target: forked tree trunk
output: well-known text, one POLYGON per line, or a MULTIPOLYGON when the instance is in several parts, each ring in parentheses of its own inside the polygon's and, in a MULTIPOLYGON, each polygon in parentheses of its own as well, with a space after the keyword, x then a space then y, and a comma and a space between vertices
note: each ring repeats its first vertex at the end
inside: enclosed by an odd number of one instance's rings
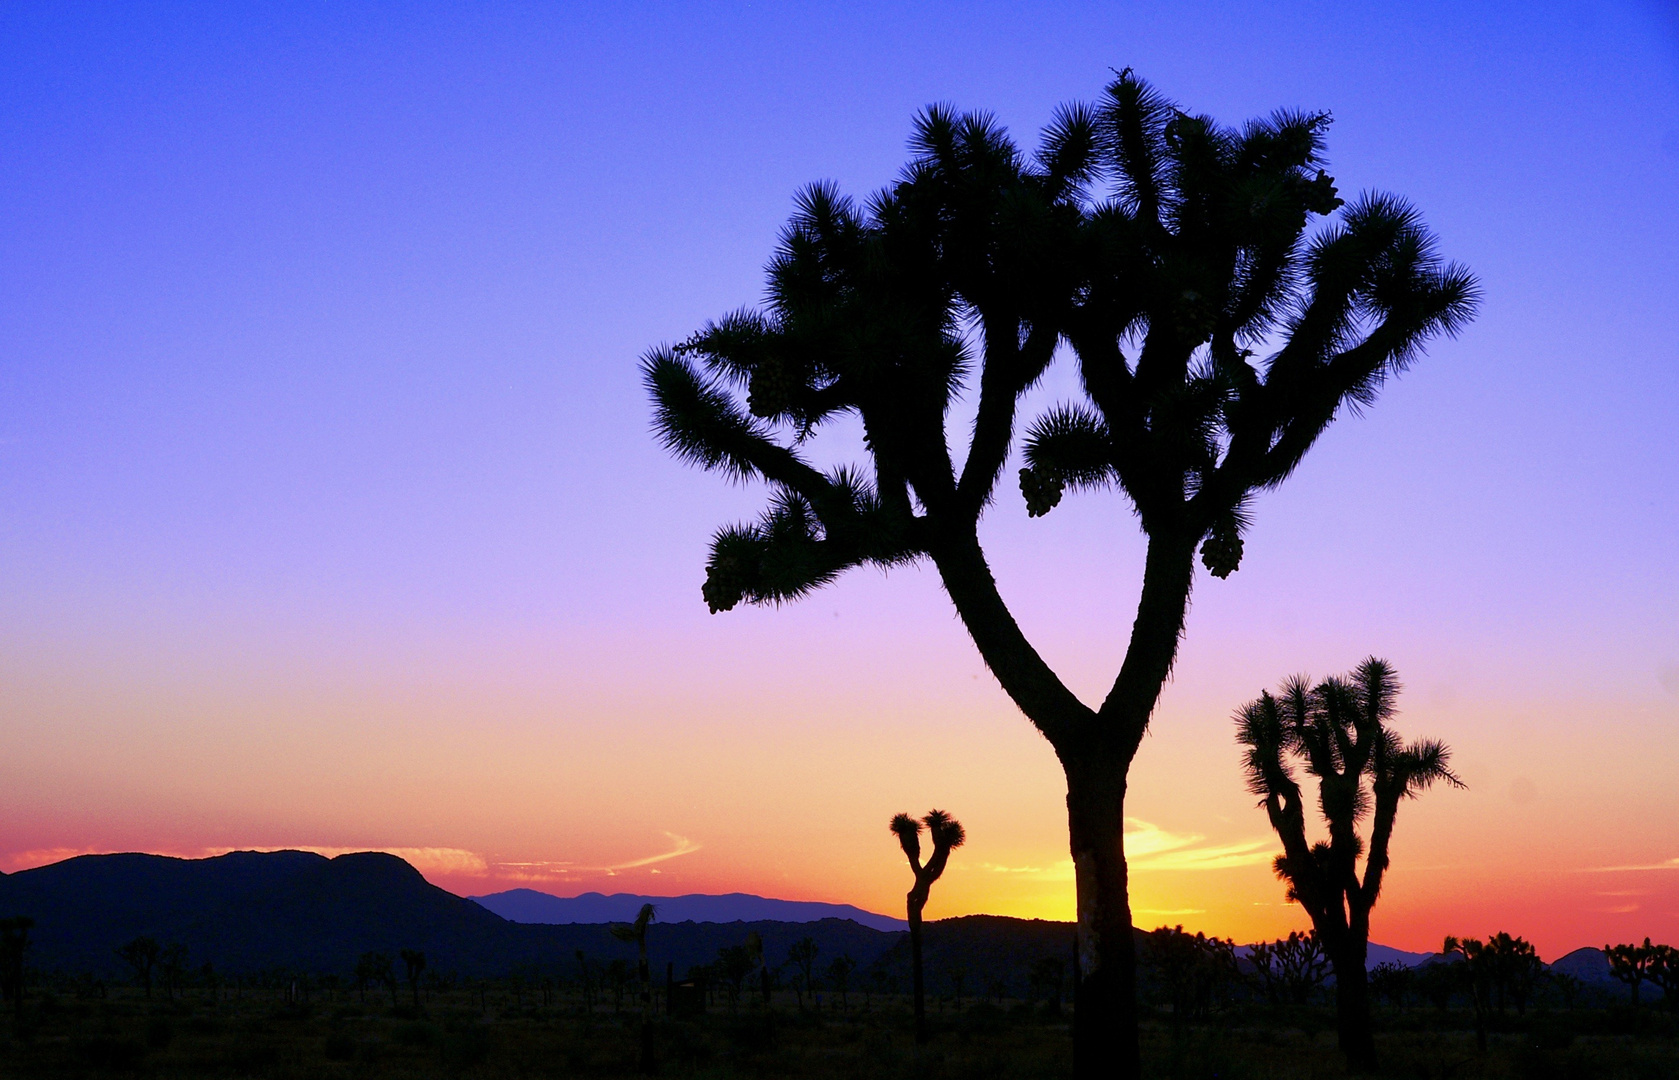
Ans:
POLYGON ((1124 763, 1113 763, 1104 768, 1086 768, 1095 762, 1081 761, 1079 768, 1068 770, 1069 827, 1077 893, 1077 963, 1073 1028, 1075 1077, 1079 1080, 1130 1080, 1141 1075, 1136 992, 1136 951, 1128 893, 1128 875, 1123 846, 1124 763))
MULTIPOLYGON (((1119 676, 1099 715, 1070 694, 1031 647, 1004 605, 974 534, 936 537, 933 554, 945 586, 983 658, 1015 702, 1050 739, 1067 777, 1070 844, 1075 870, 1078 916, 1074 1023, 1074 1076, 1079 1080, 1137 1080, 1141 1075, 1135 983, 1136 957, 1123 844, 1124 801, 1128 769, 1175 657, 1193 580, 1197 532, 1171 533, 1151 533, 1138 611, 1119 676)), ((912 950, 917 947, 912 920, 912 950)))

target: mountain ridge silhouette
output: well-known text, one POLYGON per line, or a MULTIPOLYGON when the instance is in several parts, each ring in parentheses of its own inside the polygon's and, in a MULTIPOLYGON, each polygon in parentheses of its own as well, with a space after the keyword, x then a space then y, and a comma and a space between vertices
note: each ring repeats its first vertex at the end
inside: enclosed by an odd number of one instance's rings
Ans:
MULTIPOLYGON (((186 946, 193 971, 207 961, 224 974, 274 971, 348 975, 363 952, 425 951, 429 970, 472 976, 505 976, 518 970, 547 977, 576 977, 576 952, 598 961, 634 958, 635 948, 613 938, 608 923, 543 924, 512 922, 481 904, 433 885, 405 860, 379 851, 327 856, 301 851, 238 852, 198 860, 140 853, 81 856, 0 876, 0 917, 27 915, 35 920, 27 963, 43 971, 125 978, 116 948, 140 935, 186 946)), ((667 965, 678 975, 715 960, 719 950, 758 934, 771 965, 781 963, 793 943, 807 936, 817 943, 822 962, 844 954, 857 961, 859 980, 877 963, 887 983, 907 979, 907 933, 872 928, 853 920, 827 917, 816 920, 654 921, 647 936, 650 961, 661 976, 667 965)), ((928 922, 926 942, 929 984, 945 988, 955 970, 966 970, 973 988, 998 983, 1017 995, 1026 991, 1026 965, 1046 957, 1072 958, 1073 924, 983 914, 928 922)), ((1608 977, 1600 949, 1580 949, 1557 962, 1592 983, 1608 977)), ((1372 944, 1370 961, 1423 956, 1372 944)))
POLYGON ((569 898, 525 887, 467 898, 512 922, 530 924, 570 924, 631 921, 644 903, 653 903, 662 922, 729 922, 750 921, 814 922, 824 918, 848 919, 884 933, 907 929, 906 921, 845 904, 786 900, 739 892, 720 894, 691 893, 672 896, 657 896, 626 893, 603 894, 592 890, 569 898))

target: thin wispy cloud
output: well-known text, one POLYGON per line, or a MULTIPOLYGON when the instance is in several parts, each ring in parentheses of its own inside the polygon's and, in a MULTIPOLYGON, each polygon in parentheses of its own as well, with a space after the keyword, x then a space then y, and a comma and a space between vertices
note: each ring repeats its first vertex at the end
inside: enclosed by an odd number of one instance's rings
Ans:
MULTIPOLYGON (((512 862, 497 862, 492 864, 497 876, 506 879, 536 882, 569 879, 581 876, 597 875, 614 876, 619 872, 647 867, 699 851, 702 845, 686 837, 670 832, 664 832, 670 843, 669 850, 652 855, 606 865, 583 865, 567 860, 512 862)), ((660 873, 657 869, 649 873, 660 873)))
POLYGON ((1639 872, 1650 871, 1672 871, 1679 870, 1679 858, 1673 858, 1662 862, 1643 864, 1634 864, 1586 868, 1582 868, 1575 872, 1592 873, 1639 872))
MULTIPOLYGON (((1129 867, 1133 872, 1214 870, 1268 863, 1275 856, 1276 842, 1268 837, 1223 844, 1206 844, 1202 834, 1174 833, 1141 819, 1127 818, 1125 824, 1124 842, 1129 867)), ((980 869, 995 873, 1033 876, 1046 880, 1072 880, 1074 875, 1073 860, 1068 859, 1042 866, 1030 865, 1016 866, 982 862, 980 869)))
POLYGON ((1225 844, 1205 845, 1203 835, 1173 833, 1140 819, 1126 819, 1125 842, 1130 869, 1134 871, 1167 870, 1214 870, 1268 863, 1275 856, 1276 842, 1270 836, 1225 844))

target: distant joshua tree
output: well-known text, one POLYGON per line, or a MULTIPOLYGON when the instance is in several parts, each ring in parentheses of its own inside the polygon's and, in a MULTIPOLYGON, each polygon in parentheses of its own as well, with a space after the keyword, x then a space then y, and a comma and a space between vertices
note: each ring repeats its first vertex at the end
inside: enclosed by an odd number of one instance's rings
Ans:
POLYGON ((174 943, 162 950, 159 957, 159 962, 161 966, 166 997, 172 1001, 177 991, 182 989, 184 979, 187 973, 187 963, 188 949, 184 944, 174 943))
POLYGON ((720 947, 714 966, 727 992, 731 1012, 736 1010, 745 982, 756 966, 752 955, 746 944, 720 947))
POLYGON ((969 971, 966 965, 958 963, 947 965, 946 970, 951 983, 954 994, 954 1001, 956 1012, 962 1012, 964 996, 964 987, 969 971))
POLYGON ((917 1041, 924 1043, 928 1038, 925 1015, 922 945, 922 912, 928 900, 932 886, 944 871, 951 851, 965 842, 965 832, 961 824, 945 812, 934 809, 918 822, 905 813, 898 813, 891 819, 889 830, 896 835, 914 873, 914 884, 907 896, 907 910, 911 942, 914 1010, 917 1041), (920 859, 920 834, 924 825, 934 844, 933 854, 924 865, 920 859))
POLYGON ((1460 954, 1464 960, 1461 964, 1462 978, 1470 994, 1478 1048, 1486 1051, 1488 1023, 1493 1012, 1504 1014, 1507 1004, 1514 1004, 1519 1014, 1525 1013, 1526 1002, 1544 969, 1534 947, 1523 939, 1500 931, 1485 942, 1472 938, 1445 937, 1442 949, 1443 954, 1460 954))
POLYGON ((1391 1007, 1404 1011, 1415 980, 1412 969, 1400 963, 1389 961, 1378 964, 1370 970, 1369 979, 1370 988, 1374 994, 1387 1000, 1391 1007))
POLYGON ((1030 968, 1029 983, 1034 991, 1042 997, 1052 1014, 1059 1015, 1061 1010, 1062 987, 1065 977, 1065 961, 1060 957, 1051 956, 1041 958, 1033 963, 1030 968))
POLYGON ((1636 1008, 1639 1004, 1641 984, 1649 979, 1654 950, 1650 938, 1646 937, 1642 946, 1634 944, 1604 945, 1604 951, 1612 977, 1629 985, 1632 1005, 1636 1008))
POLYGON ((1306 1004, 1315 990, 1322 985, 1328 974, 1329 963, 1315 931, 1304 933, 1291 931, 1286 939, 1252 945, 1249 958, 1269 999, 1275 1004, 1286 1000, 1295 1004, 1306 1004))
POLYGON ((814 966, 819 949, 814 940, 807 936, 793 943, 789 948, 787 962, 795 968, 794 988, 800 1011, 803 1012, 805 996, 814 993, 814 966))
POLYGON ((848 1011, 848 1003, 847 994, 850 976, 856 966, 856 961, 845 953, 832 960, 826 971, 826 976, 829 986, 840 994, 842 1011, 848 1011))
POLYGON ((23 1008, 24 986, 24 962, 28 946, 28 934, 34 923, 30 917, 18 916, 0 920, 0 992, 13 1003, 15 1017, 21 1022, 23 1008))
POLYGON ((420 980, 427 963, 425 952, 404 948, 400 953, 400 957, 404 964, 406 978, 410 986, 414 1009, 420 1009, 420 980))
POLYGON ((161 951, 160 943, 148 936, 139 936, 116 950, 117 954, 133 971, 136 982, 142 986, 146 997, 151 997, 153 971, 161 951))
POLYGON ((648 926, 656 917, 655 905, 643 904, 633 924, 614 924, 610 930, 619 941, 634 942, 638 950, 638 977, 640 1002, 640 1067, 644 1073, 653 1070, 652 987, 646 944, 648 926))
POLYGON ((1665 1002, 1671 1010, 1679 1011, 1679 950, 1670 945, 1649 945, 1649 960, 1647 965, 1646 976, 1649 981, 1662 988, 1665 1002))
POLYGON ((377 952, 365 952, 359 959, 355 969, 355 976, 361 1000, 365 1001, 366 988, 369 984, 383 986, 390 992, 392 1005, 396 1005, 396 983, 392 959, 388 954, 377 952))
POLYGON ((1376 1069, 1376 1049, 1371 1027, 1366 970, 1370 912, 1376 903, 1389 862, 1388 851, 1399 803, 1438 782, 1464 786, 1448 767, 1450 750, 1435 739, 1405 744, 1389 726, 1400 685, 1390 665, 1372 656, 1348 676, 1330 678, 1313 688, 1304 677, 1288 680, 1275 698, 1268 692, 1238 712, 1239 741, 1246 746, 1245 763, 1251 792, 1258 795, 1285 850, 1274 863, 1276 874, 1288 884, 1287 897, 1306 908, 1335 972, 1339 1044, 1352 1071, 1368 1072, 1376 1069), (1319 781, 1319 810, 1328 827, 1329 839, 1312 845, 1306 838, 1305 801, 1290 759, 1319 781), (1371 818, 1368 847, 1356 828, 1366 816, 1371 818), (1362 882, 1357 869, 1360 857, 1365 856, 1362 882))

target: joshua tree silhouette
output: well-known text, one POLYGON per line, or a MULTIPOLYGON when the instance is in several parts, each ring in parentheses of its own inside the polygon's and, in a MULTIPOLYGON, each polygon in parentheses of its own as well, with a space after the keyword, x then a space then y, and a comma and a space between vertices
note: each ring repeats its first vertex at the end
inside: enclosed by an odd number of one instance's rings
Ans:
POLYGON ((1244 760, 1250 790, 1259 797, 1285 850, 1275 861, 1276 874, 1288 885, 1287 897, 1306 908, 1335 973, 1339 1043, 1352 1071, 1372 1071, 1377 1065, 1370 1020, 1366 971, 1370 912, 1377 901, 1389 862, 1388 850, 1399 803, 1438 782, 1464 786, 1448 767, 1450 750, 1440 741, 1426 740, 1405 744, 1389 726, 1400 685, 1390 665, 1371 656, 1347 677, 1329 678, 1314 688, 1302 676, 1287 680, 1276 698, 1267 692, 1237 712, 1238 740, 1247 747, 1244 760), (1330 840, 1313 844, 1307 842, 1304 797, 1289 760, 1298 760, 1319 783, 1319 810, 1328 827, 1330 840), (1372 817, 1368 847, 1356 830, 1360 819, 1372 817), (1365 855, 1363 881, 1358 878, 1358 860, 1365 855))
POLYGON ((826 971, 827 984, 840 995, 842 1012, 848 1011, 848 1000, 847 995, 850 977, 856 966, 856 961, 847 954, 842 954, 831 961, 826 971))
POLYGON ((1270 943, 1260 943, 1251 947, 1249 958, 1269 999, 1274 1003, 1280 1003, 1284 998, 1297 1005, 1306 1004, 1315 990, 1323 983, 1328 973, 1329 964, 1315 930, 1304 934, 1292 930, 1287 937, 1270 943))
POLYGON ((0 919, 0 992, 13 1003, 14 1017, 21 1024, 23 1013, 25 959, 28 948, 28 935, 35 922, 26 915, 0 919))
POLYGON ((794 966, 796 974, 794 981, 794 987, 800 1010, 802 1013, 806 995, 813 995, 814 987, 814 965, 819 949, 813 938, 807 936, 796 941, 789 947, 788 962, 794 966))
POLYGON ((1544 969, 1534 946, 1521 938, 1500 931, 1484 942, 1474 938, 1445 937, 1442 949, 1443 954, 1460 953, 1463 980, 1470 994, 1478 1049, 1485 1053, 1489 1018, 1494 1011, 1503 1015, 1507 1002, 1514 1004, 1519 1014, 1524 1013, 1527 1000, 1544 969))
POLYGON ((152 978, 154 967, 161 951, 159 943, 151 937, 141 936, 130 941, 117 949, 117 954, 133 971, 137 982, 141 984, 147 997, 151 997, 152 978))
POLYGON ((914 885, 906 897, 912 959, 914 1012, 918 1042, 926 1042, 928 1035, 925 1020, 922 944, 922 912, 928 900, 931 888, 945 870, 951 851, 965 842, 965 832, 961 824, 945 812, 934 809, 919 821, 904 813, 895 814, 889 825, 890 831, 896 835, 914 873, 914 885), (924 865, 921 861, 920 834, 924 825, 934 845, 933 853, 924 865))
POLYGON ((1605 945, 1603 950, 1610 967, 1610 973, 1616 979, 1629 985, 1631 1005, 1635 1008, 1639 1005, 1640 985, 1649 978, 1651 963, 1655 956, 1650 938, 1646 937, 1642 946, 1635 944, 1605 945))
POLYGON ((1645 977, 1663 990, 1664 1000, 1670 1009, 1679 1011, 1679 949, 1667 944, 1647 945, 1649 951, 1645 977))
POLYGON ((1328 114, 1279 113, 1236 130, 1182 112, 1127 70, 1110 85, 1100 105, 1061 108, 1033 156, 1024 155, 989 116, 930 108, 916 121, 912 160, 896 184, 859 206, 826 184, 806 189, 769 268, 768 307, 734 313, 642 361, 660 436, 675 455, 738 479, 764 479, 773 490, 764 516, 715 535, 702 594, 713 611, 799 598, 856 565, 895 566, 930 559, 980 653, 1004 689, 1051 743, 1065 771, 1080 928, 1074 1073, 1138 1075, 1134 951, 1122 833, 1127 774, 1177 652, 1199 553, 1218 577, 1237 569, 1251 496, 1283 482, 1344 405, 1370 405, 1385 378, 1409 365, 1429 337, 1458 330, 1473 311, 1476 285, 1466 270, 1441 264, 1417 214, 1400 199, 1370 194, 1345 207, 1321 167, 1328 114), (1139 605, 1121 668, 1099 708, 1080 702, 1029 643, 997 589, 976 531, 1014 446, 1019 398, 1039 381, 1063 340, 1076 354, 1088 402, 1056 409, 1030 429, 1020 481, 1030 515, 1047 513, 1068 489, 1116 486, 1130 499, 1149 541, 1139 605), (819 471, 804 450, 822 425, 846 413, 860 418, 872 467, 819 471), (958 395, 977 388, 977 414, 965 438, 947 430, 958 395), (1340 211, 1339 220, 1308 236, 1311 220, 1340 211))
POLYGON ((399 954, 404 965, 406 978, 410 986, 413 1004, 416 1010, 420 1008, 420 993, 419 989, 421 975, 426 966, 427 960, 424 952, 410 949, 402 949, 399 954))
POLYGON ((646 941, 648 925, 657 917, 655 905, 643 904, 633 924, 616 924, 611 927, 612 934, 621 941, 634 942, 638 950, 638 974, 640 1005, 640 1067, 643 1072, 651 1072, 653 1068, 652 988, 646 941))

